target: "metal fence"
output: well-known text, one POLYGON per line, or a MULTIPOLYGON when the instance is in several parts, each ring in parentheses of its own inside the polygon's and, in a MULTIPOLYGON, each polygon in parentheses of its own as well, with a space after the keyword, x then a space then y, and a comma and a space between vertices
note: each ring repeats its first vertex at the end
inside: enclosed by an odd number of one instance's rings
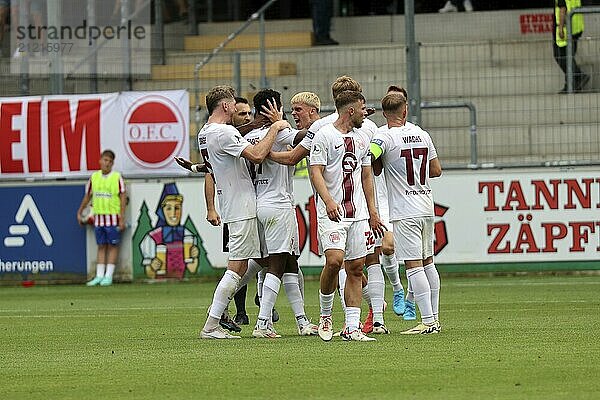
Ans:
MULTIPOLYGON (((596 164, 600 153, 600 35, 594 26, 600 26, 600 15, 586 15, 586 32, 579 42, 576 58, 581 68, 592 78, 583 90, 567 95, 558 94, 565 81, 563 73, 553 59, 551 33, 533 39, 487 38, 477 32, 470 36, 468 25, 460 29, 438 15, 421 15, 416 18, 416 29, 426 23, 436 36, 423 41, 418 31, 422 102, 426 104, 469 103, 476 111, 476 131, 468 108, 423 108, 421 125, 430 132, 446 168, 500 166, 596 164), (447 40, 443 40, 444 29, 453 29, 447 40)), ((395 18, 366 21, 363 31, 352 31, 344 25, 344 19, 335 20, 335 29, 342 46, 313 47, 305 42, 311 31, 311 21, 268 21, 266 31, 266 62, 261 66, 261 52, 253 44, 258 32, 258 26, 245 31, 247 46, 233 44, 211 59, 199 72, 199 79, 194 79, 194 69, 219 42, 240 25, 200 24, 198 37, 186 36, 191 27, 182 22, 168 24, 160 29, 153 29, 153 63, 150 75, 133 75, 132 90, 190 89, 192 112, 197 107, 192 90, 196 85, 200 88, 199 105, 203 108, 204 94, 215 84, 230 84, 238 88, 241 95, 251 98, 264 85, 281 92, 286 105, 294 94, 300 91, 312 91, 318 94, 325 108, 332 106, 330 86, 337 76, 348 74, 359 81, 369 104, 377 105, 390 84, 406 86, 406 47, 396 31, 390 33, 385 29, 394 29, 395 18), (381 33, 374 29, 381 23, 381 33), (157 43, 164 43, 164 59, 163 50, 157 43), (267 76, 261 79, 262 70, 267 76), (213 46, 206 46, 216 40, 213 46)), ((0 58, 0 96, 48 94, 52 91, 48 75, 29 76, 27 92, 23 90, 19 77, 10 73, 9 57, 0 58)), ((63 93, 89 93, 91 76, 68 76, 63 81, 63 93)), ((123 89, 122 78, 97 74, 97 92, 119 91, 123 89)), ((192 114, 190 135, 194 136, 198 126, 192 114)), ((378 125, 385 122, 379 111, 372 118, 378 125)), ((489 29, 502 30, 490 23, 489 29)), ((205 109, 201 108, 203 122, 205 109)))

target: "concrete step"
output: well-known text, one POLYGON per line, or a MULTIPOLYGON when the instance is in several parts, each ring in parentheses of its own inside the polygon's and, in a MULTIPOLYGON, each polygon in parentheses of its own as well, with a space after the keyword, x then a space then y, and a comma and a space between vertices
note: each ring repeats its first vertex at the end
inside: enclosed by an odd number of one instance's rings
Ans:
MULTIPOLYGON (((551 46, 546 39, 533 41, 478 42, 439 44, 420 44, 420 60, 422 64, 443 62, 447 63, 487 65, 494 66, 504 63, 510 65, 515 61, 519 62, 552 59, 551 46)), ((325 62, 322 55, 333 55, 337 58, 328 61, 350 60, 353 64, 360 60, 362 55, 369 58, 369 62, 375 61, 380 64, 387 64, 391 60, 395 63, 405 63, 405 44, 377 44, 364 45, 350 44, 346 45, 295 49, 275 49, 269 50, 267 57, 277 59, 281 58, 325 62)), ((168 63, 190 63, 197 62, 205 57, 211 51, 181 51, 175 50, 167 53, 168 63)), ((583 40, 579 41, 578 57, 585 53, 595 54, 600 39, 583 40)), ((258 60, 259 55, 258 51, 240 50, 242 58, 252 60, 258 60)))
MULTIPOLYGON (((309 30, 301 32, 274 32, 265 34, 265 49, 284 48, 304 48, 312 46, 312 32, 309 30)), ((189 51, 210 51, 218 46, 227 39, 227 35, 199 35, 197 36, 185 36, 184 41, 184 50, 189 51)), ((241 34, 225 46, 224 50, 233 51, 255 49, 259 49, 260 45, 260 38, 259 34, 241 34)))
MULTIPOLYGON (((551 35, 543 24, 524 24, 521 18, 532 15, 545 15, 552 14, 552 8, 538 9, 490 11, 483 12, 436 14, 429 13, 415 15, 415 33, 417 42, 427 43, 467 42, 474 39, 496 41, 509 40, 545 40, 551 49, 551 35), (524 27, 545 27, 540 32, 527 32, 524 27)), ((405 43, 405 27, 403 15, 388 15, 386 16, 337 17, 332 19, 331 36, 343 44, 372 43, 405 43)), ((309 18, 288 20, 266 21, 265 28, 266 32, 312 31, 312 22, 309 18)), ((198 25, 200 33, 228 35, 241 26, 242 22, 226 22, 224 23, 202 23, 198 25)), ((585 18, 585 36, 600 37, 600 14, 587 14, 585 18)), ((251 24, 245 33, 258 33, 259 24, 251 24)))
MULTIPOLYGON (((483 96, 447 97, 442 95, 422 98, 424 100, 447 101, 469 101, 475 105, 478 126, 530 125, 551 124, 596 123, 600 122, 600 93, 591 92, 566 95, 552 94, 539 94, 521 95, 517 94, 499 95, 501 88, 497 88, 496 92, 492 91, 483 96)), ((330 78, 325 76, 310 85, 294 83, 292 77, 270 78, 270 87, 281 92, 285 108, 289 109, 289 99, 297 92, 307 90, 316 92, 322 100, 323 108, 331 107, 330 78)), ((422 114, 423 125, 429 128, 441 128, 468 127, 470 122, 468 109, 423 109, 422 114)), ((134 82, 134 90, 161 90, 186 88, 190 90, 190 97, 194 104, 194 81, 155 81, 145 80, 134 82)), ((368 103, 377 106, 388 85, 394 81, 368 82, 359 78, 363 84, 363 89, 368 103)), ((259 86, 258 79, 253 80, 243 80, 242 93, 251 97, 259 86)), ((371 118, 380 125, 385 123, 380 112, 371 118)), ((212 82, 201 82, 201 91, 205 92, 212 87, 212 82)), ((559 89, 554 86, 553 91, 559 89)))
MULTIPOLYGON (((475 105, 477 112, 477 126, 484 126, 525 125, 523 126, 572 124, 583 123, 600 123, 600 93, 579 93, 568 95, 549 94, 545 95, 513 96, 492 96, 465 98, 475 105)), ((435 110, 422 110, 422 117, 423 125, 431 128, 469 126, 469 112, 465 109, 435 109, 435 110)))
MULTIPOLYGON (((448 45, 424 46, 422 50, 421 63, 422 95, 426 97, 455 96, 471 96, 556 93, 562 86, 562 72, 552 58, 547 41, 532 41, 528 42, 458 44, 448 45), (516 54, 509 54, 512 48, 516 54)), ((283 89, 287 87, 296 91, 311 90, 329 98, 329 84, 342 73, 351 75, 363 84, 365 94, 380 93, 391 83, 402 84, 406 78, 405 47, 393 46, 358 46, 340 46, 328 49, 325 57, 322 49, 290 50, 279 50, 268 53, 267 60, 295 62, 297 66, 297 77, 289 79, 270 81, 271 85, 283 89)), ((600 74, 600 62, 597 57, 600 39, 593 41, 581 41, 589 46, 586 51, 582 45, 578 55, 579 62, 587 73, 600 74)), ((206 53, 196 53, 189 55, 182 53, 173 53, 168 56, 168 63, 194 63, 202 59, 206 53)), ((242 62, 258 61, 258 52, 241 52, 242 62)), ((600 75, 587 87, 600 89, 600 75)), ((231 61, 231 55, 224 55, 214 62, 231 61)), ((256 86, 256 81, 242 83, 256 86)))
MULTIPOLYGON (((567 160, 594 159, 600 151, 600 123, 589 123, 591 124, 535 125, 526 126, 518 125, 494 126, 477 127, 477 151, 480 162, 492 162, 497 159, 511 156, 516 158, 525 157, 534 157, 567 160)), ((441 160, 447 157, 451 159, 470 158, 471 150, 469 128, 428 128, 441 160)))
MULTIPOLYGON (((421 94, 423 98, 434 99, 460 97, 466 98, 492 96, 555 94, 563 87, 564 75, 557 65, 550 63, 529 67, 466 67, 462 69, 443 69, 439 66, 424 68, 421 73, 421 94)), ((331 104, 330 84, 342 73, 351 75, 361 83, 363 91, 369 102, 378 103, 390 84, 404 85, 406 73, 403 66, 385 72, 382 68, 366 71, 360 67, 347 67, 342 70, 334 69, 315 69, 306 63, 296 64, 296 75, 292 75, 295 68, 287 62, 270 62, 267 70, 269 86, 291 97, 295 93, 308 90, 317 93, 324 104, 331 104)), ((154 76, 170 80, 177 78, 181 80, 174 87, 193 87, 192 66, 168 66, 166 67, 154 67, 154 76), (191 79, 181 79, 187 76, 191 79)), ((201 73, 203 80, 200 85, 204 88, 209 88, 217 84, 230 83, 222 80, 232 78, 231 65, 219 64, 215 69, 208 64, 201 73)), ((259 72, 258 67, 242 71, 242 89, 247 91, 260 86, 259 72)), ((593 78, 587 86, 587 90, 600 90, 600 67, 586 64, 581 66, 593 78)), ((160 88, 165 87, 161 84, 156 85, 160 88)), ((152 89, 152 84, 145 88, 152 89)))
MULTIPOLYGON (((195 64, 177 64, 175 65, 158 65, 152 66, 152 80, 193 80, 195 64)), ((229 63, 209 63, 200 70, 200 79, 233 79, 233 64, 229 63)), ((265 67, 267 76, 287 76, 296 74, 296 64, 289 62, 273 61, 266 63, 265 67)), ((261 76, 261 67, 260 63, 252 62, 240 64, 241 78, 257 78, 261 76)))

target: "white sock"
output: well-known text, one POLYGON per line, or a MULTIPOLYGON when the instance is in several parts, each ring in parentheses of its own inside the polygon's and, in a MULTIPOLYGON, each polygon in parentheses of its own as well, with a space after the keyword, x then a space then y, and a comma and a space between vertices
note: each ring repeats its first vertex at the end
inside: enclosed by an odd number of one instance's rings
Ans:
POLYGON ((264 329, 268 326, 268 322, 271 318, 273 309, 280 289, 281 281, 278 277, 271 273, 267 273, 263 283, 263 293, 258 318, 257 326, 264 329))
POLYGON ((115 268, 115 264, 107 264, 106 267, 106 271, 104 276, 112 279, 115 268))
POLYGON ((338 274, 338 288, 340 297, 340 301, 342 305, 342 309, 344 313, 346 309, 345 299, 344 297, 347 274, 344 268, 341 268, 338 274))
POLYGON ((304 276, 302 271, 300 267, 298 267, 298 274, 297 272, 298 277, 298 281, 299 289, 303 300, 304 298, 304 276))
POLYGON ((360 307, 346 307, 345 318, 346 328, 349 333, 359 328, 360 316, 361 311, 360 307))
POLYGON ((238 288, 240 288, 246 285, 251 281, 256 278, 257 274, 262 268, 257 262, 251 259, 248 262, 248 267, 245 274, 241 277, 238 288))
POLYGON ((397 260, 393 252, 392 255, 388 255, 382 254, 381 263, 385 270, 387 276, 393 288, 394 293, 403 289, 399 273, 397 260))
MULTIPOLYGON (((414 303, 414 292, 413 292, 410 280, 408 280, 408 273, 407 275, 407 285, 406 300, 414 303)), ((408 272, 408 270, 406 271, 408 272)))
POLYGON ((212 304, 209 310, 209 317, 205 323, 204 330, 210 331, 217 327, 220 318, 236 290, 237 290, 240 279, 241 279, 239 275, 233 271, 227 270, 219 282, 214 292, 212 304))
POLYGON ((362 288, 362 296, 369 306, 369 308, 372 308, 371 297, 370 299, 369 292, 369 286, 368 284, 363 287, 362 288))
POLYGON ((431 292, 428 280, 423 267, 415 267, 407 270, 407 276, 413 290, 415 301, 418 306, 421 313, 422 322, 426 324, 430 324, 434 322, 434 319, 431 302, 431 292))
POLYGON ((320 315, 324 315, 331 316, 332 314, 332 309, 333 305, 334 295, 335 292, 330 294, 324 294, 319 291, 320 311, 320 315))
POLYGON ((431 302, 434 319, 438 321, 439 306, 439 302, 440 280, 439 275, 434 263, 424 266, 424 270, 426 274, 430 286, 431 296, 431 302))
POLYGON ((105 275, 105 271, 106 267, 105 264, 102 264, 98 263, 97 266, 96 273, 96 277, 101 278, 103 278, 105 275))
POLYGON ((299 282, 298 274, 289 273, 285 273, 282 278, 282 282, 284 286, 287 297, 293 312, 299 324, 302 322, 300 326, 304 326, 305 324, 301 317, 305 317, 304 303, 299 287, 298 280, 299 282))
POLYGON ((259 302, 262 303, 263 285, 263 284, 265 277, 266 272, 266 268, 262 268, 258 273, 257 278, 257 291, 259 299, 259 302))
POLYGON ((385 285, 383 272, 380 264, 374 264, 367 267, 368 285, 367 285, 372 306, 373 312, 373 322, 377 322, 384 324, 383 314, 385 285))

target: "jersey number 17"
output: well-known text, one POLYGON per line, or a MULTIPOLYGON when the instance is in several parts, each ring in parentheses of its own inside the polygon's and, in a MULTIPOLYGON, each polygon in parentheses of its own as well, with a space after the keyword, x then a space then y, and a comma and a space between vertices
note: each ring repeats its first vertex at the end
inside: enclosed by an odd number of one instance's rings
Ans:
POLYGON ((407 149, 401 150, 400 156, 405 159, 407 184, 411 185, 415 185, 415 175, 414 171, 413 160, 421 159, 421 163, 419 169, 419 181, 421 185, 424 185, 426 181, 428 157, 428 148, 424 147, 418 147, 420 148, 407 149))

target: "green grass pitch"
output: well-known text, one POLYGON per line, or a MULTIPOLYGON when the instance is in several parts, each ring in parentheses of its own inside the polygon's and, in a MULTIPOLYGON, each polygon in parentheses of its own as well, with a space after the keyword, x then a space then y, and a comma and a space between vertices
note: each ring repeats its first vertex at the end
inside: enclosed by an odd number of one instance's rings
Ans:
MULTIPOLYGON (((215 283, 118 284, 108 288, 77 286, 0 287, 0 391, 2 399, 224 399, 497 399, 599 399, 600 392, 600 276, 524 276, 519 277, 469 278, 442 277, 440 318, 443 328, 441 334, 424 336, 400 336, 399 332, 414 325, 395 316, 390 307, 386 313, 386 323, 392 332, 372 343, 344 342, 338 338, 326 344, 317 337, 296 337, 294 318, 283 293, 276 304, 282 319, 274 327, 285 337, 275 340, 251 339, 251 326, 244 327, 242 340, 220 341, 199 340, 197 336, 214 289, 215 283)), ((308 281, 306 285, 307 313, 315 322, 318 318, 318 281, 308 281)), ((247 308, 253 324, 258 310, 252 301, 255 289, 253 285, 248 292, 247 308)), ((335 298, 334 327, 339 328, 343 322, 339 300, 335 298)), ((386 296, 390 304, 391 292, 388 284, 386 296)))

